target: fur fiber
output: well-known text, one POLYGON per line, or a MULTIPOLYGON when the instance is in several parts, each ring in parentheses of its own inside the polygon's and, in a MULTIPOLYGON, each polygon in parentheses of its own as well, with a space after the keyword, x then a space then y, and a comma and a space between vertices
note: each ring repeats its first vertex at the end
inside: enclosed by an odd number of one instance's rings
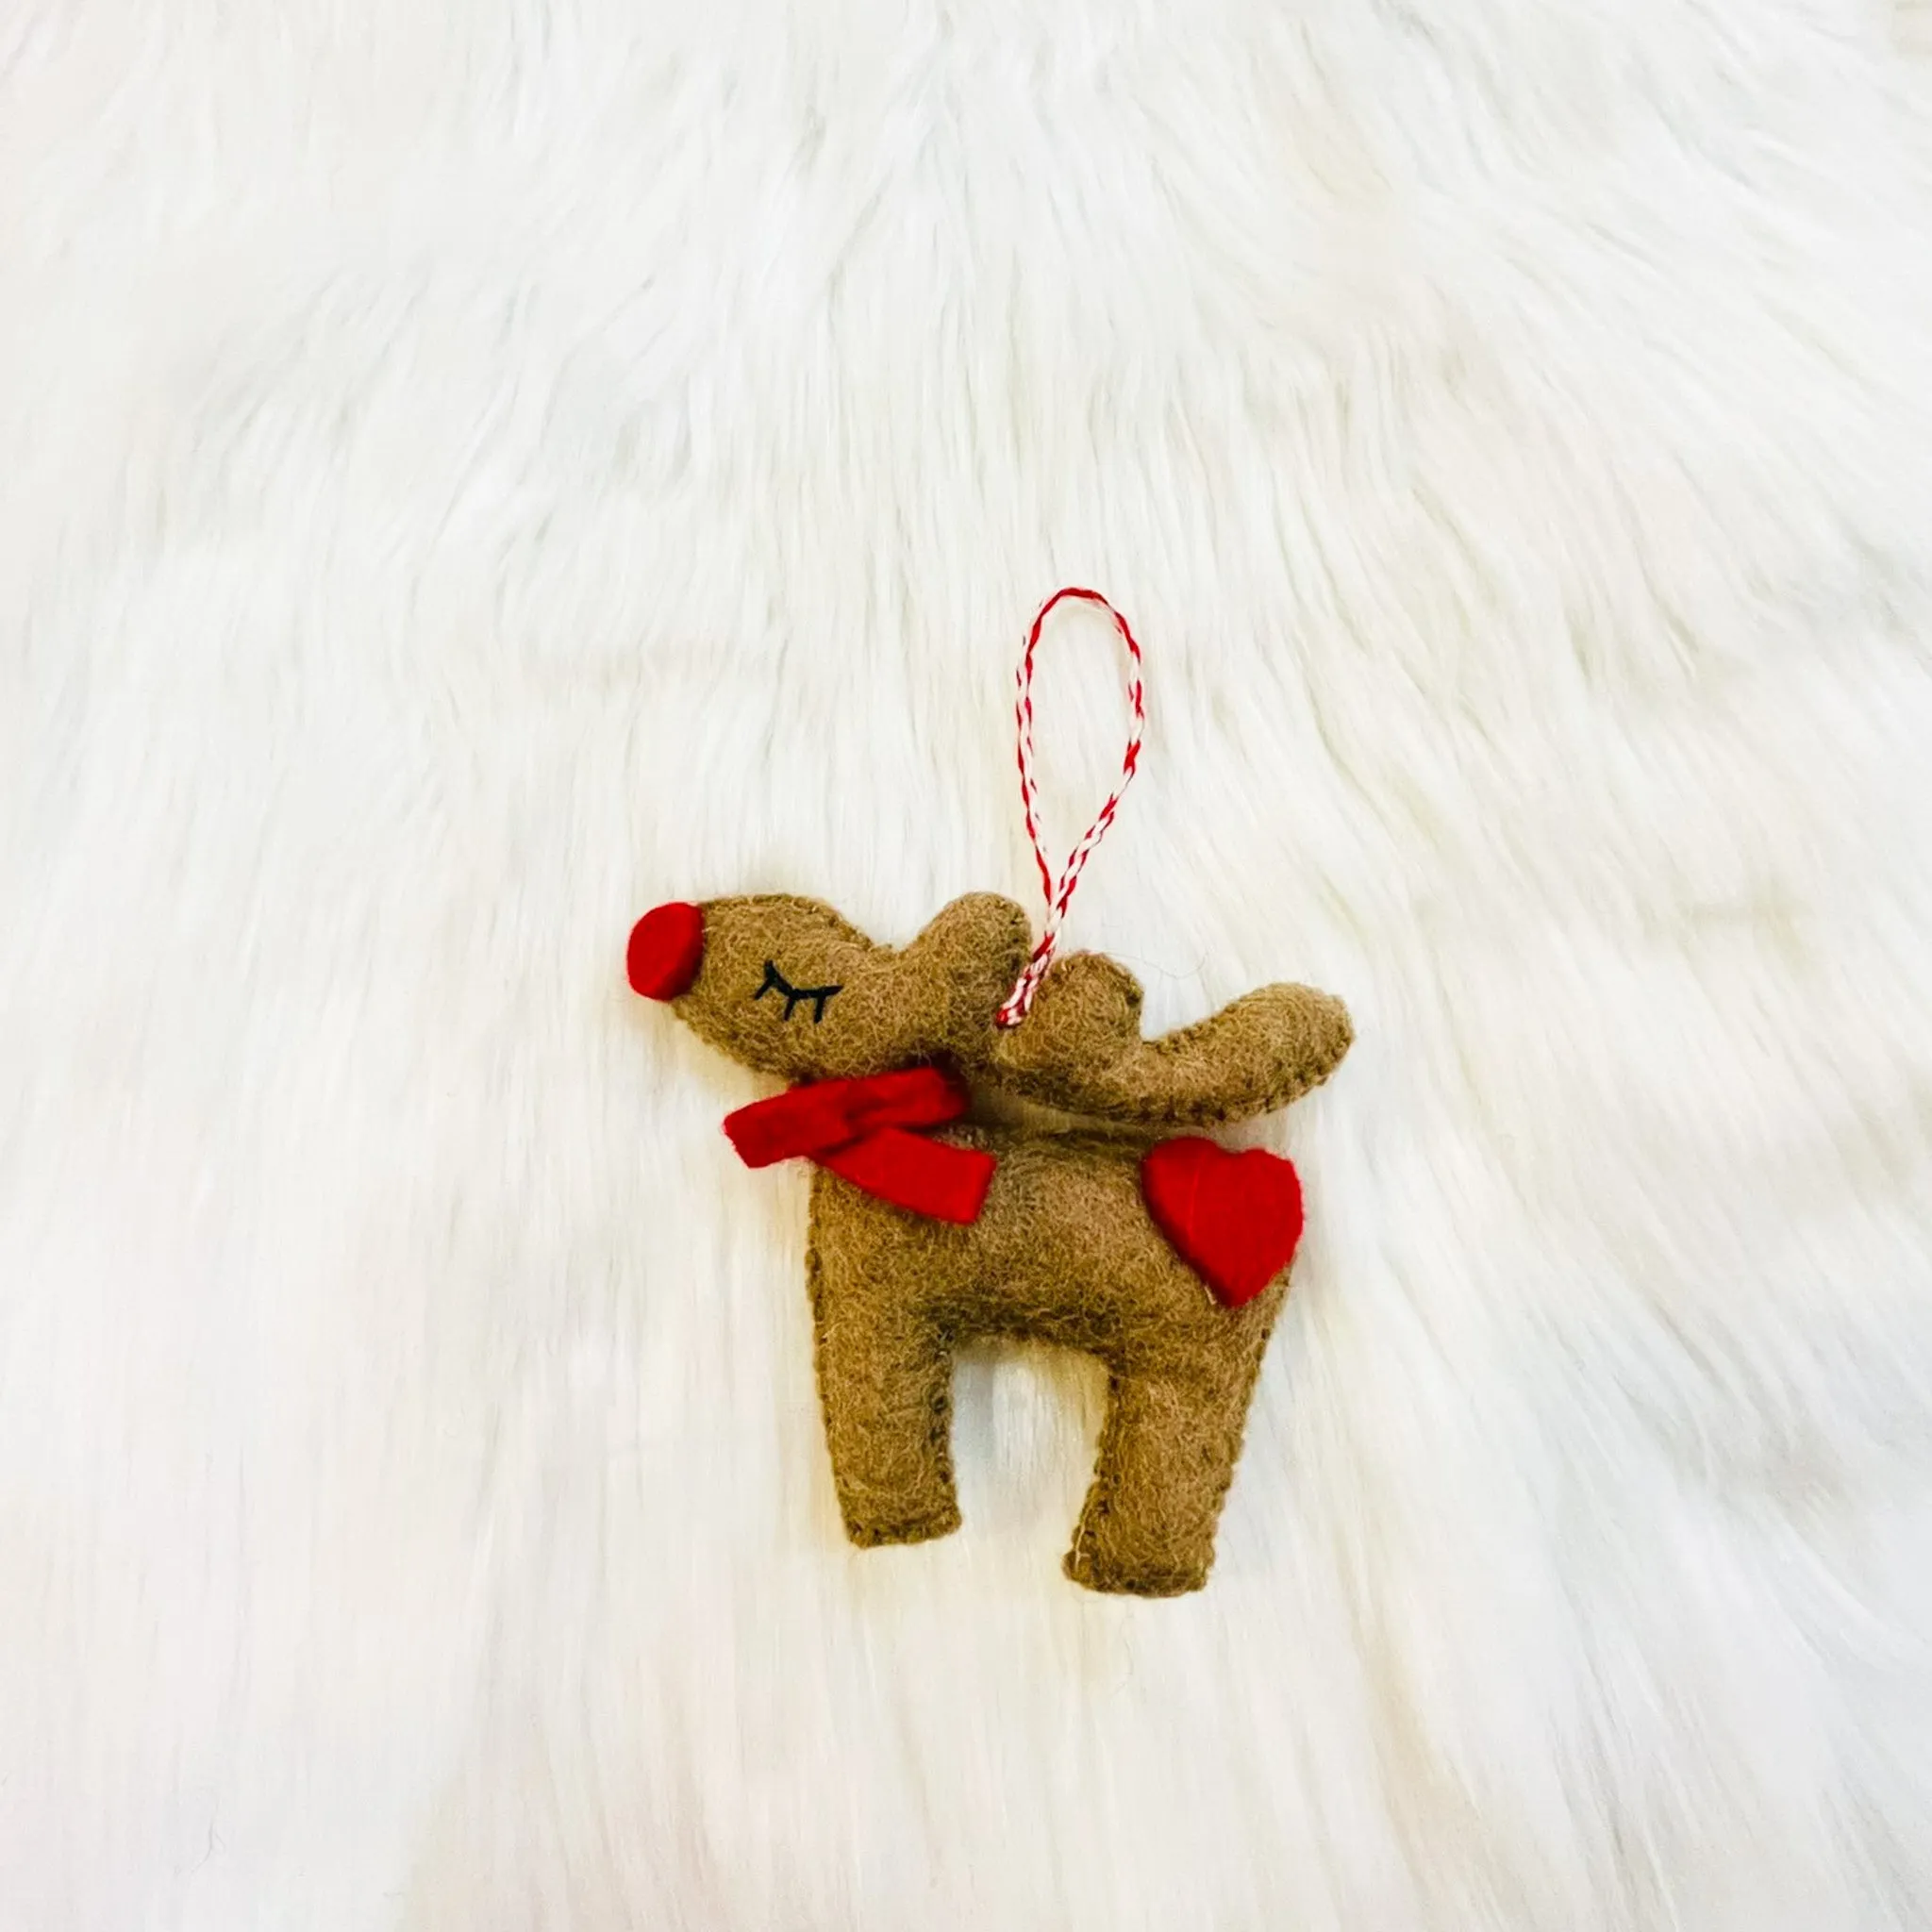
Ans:
MULTIPOLYGON (((8 0, 0 39, 0 1924, 8 1932, 959 1928, 1360 1932, 1878 1932, 1932 1921, 1932 325, 1926 10, 1869 0, 8 0), (1344 1075, 1253 1137, 1293 1156, 1309 1215, 1204 1593, 1159 1606, 1064 1589, 1053 1573, 1102 1424, 1101 1372, 984 1348, 961 1359, 953 1442, 966 1532, 915 1551, 853 1552, 840 1534, 809 1362, 804 1167, 745 1172, 718 1124, 761 1088, 635 1000, 615 963, 639 908, 704 892, 810 892, 893 942, 962 891, 1033 891, 1012 775, 1011 675, 1021 627, 1050 588, 1104 589, 1147 645, 1150 731, 1141 773, 1069 924, 1144 983, 1149 1034, 1189 1023, 1284 968, 1346 998, 1360 1033, 1344 1075)), ((1037 699, 1048 828, 1071 841, 1117 770, 1124 710, 1107 620, 1068 614, 1042 647, 1037 699)))

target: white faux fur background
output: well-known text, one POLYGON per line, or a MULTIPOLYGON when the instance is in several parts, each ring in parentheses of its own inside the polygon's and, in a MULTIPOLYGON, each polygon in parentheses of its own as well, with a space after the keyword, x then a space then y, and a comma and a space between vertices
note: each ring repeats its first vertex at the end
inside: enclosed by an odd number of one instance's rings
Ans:
MULTIPOLYGON (((0 1924, 7 1932, 1277 1927, 1305 1932, 1857 1932, 1932 1922, 1932 105, 1926 11, 1834 0, 6 0, 0 50, 0 1924), (1157 1027, 1281 976, 1341 993, 1360 1041, 1332 1086, 1265 1129, 1303 1168, 1311 1220, 1205 1594, 1160 1604, 1092 1598, 1058 1574, 1100 1419, 1096 1369, 986 1353, 958 1383, 962 1533, 925 1548, 861 1555, 841 1541, 810 1378, 802 1172, 742 1170, 717 1124, 762 1088, 626 991, 624 936, 657 900, 773 888, 817 893, 894 941, 961 890, 1035 893, 1012 779, 1009 675, 1025 617, 1061 581, 1111 593, 1149 651, 1148 758, 1070 925, 1142 974, 1157 1027)), ((1079 615, 1051 632, 1042 665, 1042 779, 1062 843, 1102 795, 1123 723, 1110 634, 1079 615)))

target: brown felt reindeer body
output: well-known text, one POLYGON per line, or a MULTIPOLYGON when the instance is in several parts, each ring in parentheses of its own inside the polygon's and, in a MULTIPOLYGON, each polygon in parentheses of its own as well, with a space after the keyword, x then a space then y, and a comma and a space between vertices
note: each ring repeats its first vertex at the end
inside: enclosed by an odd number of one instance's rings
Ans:
POLYGON ((630 980, 740 1063, 810 1085, 733 1119, 789 1105, 795 1116, 884 1091, 958 1095, 957 1104, 906 1116, 924 1136, 857 1116, 819 1138, 752 1151, 753 1131, 733 1131, 747 1160, 801 1151, 814 1155, 808 1269, 815 1323, 818 1374, 835 1485, 848 1535, 862 1546, 924 1540, 958 1526, 949 1441, 952 1361, 958 1345, 989 1336, 1031 1340, 1092 1353, 1108 1366, 1110 1393, 1094 1477, 1064 1567, 1094 1590, 1173 1595, 1204 1583, 1262 1355, 1283 1297, 1301 1205, 1291 1167, 1261 1153, 1232 1157, 1164 1135, 1277 1109, 1324 1079, 1348 1050, 1351 1024, 1339 1001, 1302 986, 1268 986, 1191 1027, 1148 1042, 1141 1035, 1139 985, 1101 955, 1070 955, 1048 969, 1027 1018, 1004 1029, 994 1017, 1029 955, 1027 916, 1011 901, 983 893, 955 901, 903 950, 879 947, 823 903, 782 895, 658 908, 632 933, 630 980), (1174 1159, 1165 1220, 1151 1186, 1162 1152, 1210 1155, 1230 1218, 1258 1220, 1264 1241, 1286 1237, 1240 1292, 1217 1297, 1173 1244, 1176 1216, 1200 1230, 1205 1198, 1194 1162, 1174 1159), (980 1124, 962 1118, 966 1081, 1102 1124, 1064 1128, 980 1124), (942 1204, 914 1212, 877 1175, 905 1155, 939 1160, 942 1204), (874 1077, 924 1067, 900 1088, 874 1077), (965 1169, 965 1204, 949 1185, 965 1169))

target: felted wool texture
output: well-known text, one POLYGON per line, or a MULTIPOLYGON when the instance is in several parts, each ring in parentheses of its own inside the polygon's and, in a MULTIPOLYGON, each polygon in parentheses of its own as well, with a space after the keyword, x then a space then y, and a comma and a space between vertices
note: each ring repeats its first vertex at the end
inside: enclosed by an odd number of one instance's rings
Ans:
MULTIPOLYGON (((1145 1141, 953 1127, 934 1140, 991 1150, 1000 1162, 975 1220, 959 1227, 880 1201, 828 1170, 813 1175, 808 1267, 824 1428, 847 1536, 861 1545, 923 1541, 958 1525, 951 1457, 953 1357, 961 1342, 995 1337, 1054 1342, 1108 1363, 1109 1391, 1097 1464, 1065 1573, 1092 1591, 1168 1597, 1202 1587, 1279 1290, 1261 1291, 1238 1312, 1224 1311, 1148 1216, 1139 1178, 1145 1141)), ((938 1056, 1072 1112, 1097 1094, 1100 1111, 1133 1119, 1222 1119, 1266 1096, 1286 1099, 1328 1074, 1350 1041, 1340 1003, 1301 988, 1270 988, 1188 1029, 1175 1047, 1140 1041, 1140 987, 1108 959, 1058 961, 1042 979, 1033 1010, 1006 1038, 1032 1035, 1032 1052, 1018 1074, 998 1057, 995 1013, 1025 957, 1025 915, 993 893, 956 899, 902 952, 878 946, 824 903, 768 894, 705 902, 698 974, 670 1006, 692 1031, 743 1064, 797 1080, 860 1077, 938 1056), (770 997, 772 972, 793 988, 832 988, 820 1005, 770 997)))
POLYGON ((991 1338, 1042 1342, 1096 1356, 1108 1371, 1108 1403, 1095 1474, 1063 1567, 1073 1579, 1095 1591, 1168 1597, 1205 1583, 1260 1358, 1286 1288, 1287 1274, 1237 1312, 1223 1309, 1149 1220, 1139 1187, 1143 1142, 1082 1134, 956 1126, 934 1138, 991 1152, 998 1163, 977 1221, 963 1227, 904 1212, 823 1170, 813 1176, 808 1262, 820 1390, 836 1491, 849 1536, 859 1545, 924 1541, 959 1525, 950 1445, 954 1357, 961 1344, 991 1338))
POLYGON ((981 1058, 993 1013, 1024 964, 1029 948, 1025 917, 1018 906, 991 894, 968 894, 946 907, 909 945, 897 950, 874 943, 829 906, 800 896, 770 894, 704 902, 704 945, 696 977, 672 1006, 684 1024, 743 1066, 793 1080, 851 1077, 889 1072, 941 1056, 963 1064, 981 1058), (809 1002, 788 1012, 785 999, 762 991, 770 964, 793 987, 837 987, 817 1015, 809 1002))
POLYGON ((1057 959, 1043 975, 1027 1017, 1018 1025, 984 1036, 987 1055, 974 1070, 993 1083, 1062 1111, 1149 1125, 1193 1126, 1235 1122, 1279 1109, 1325 1080, 1346 1054, 1353 1036, 1346 1008, 1335 997, 1297 985, 1272 985, 1245 994, 1216 1013, 1150 1042, 1141 1037, 1142 989, 1127 969, 1098 954, 1077 954, 1057 959))
MULTIPOLYGON (((834 1480, 848 1536, 861 1546, 924 1541, 958 1524, 950 1456, 951 1375, 958 1345, 991 1337, 1042 1341, 1094 1354, 1108 1368, 1109 1391, 1095 1474, 1065 1567, 1070 1577, 1096 1591, 1166 1597, 1203 1584, 1279 1286, 1226 1312, 1147 1215, 1139 1166, 1147 1141, 959 1128, 932 1138, 992 1151, 999 1163, 976 1219, 962 1227, 907 1211, 826 1171, 814 1175, 808 1256, 820 1390, 834 1480)), ((1029 1036, 1031 1051, 1017 1073, 999 1058, 995 1014, 1026 956, 1025 915, 1012 903, 983 893, 955 901, 901 951, 875 945, 833 908, 803 897, 766 895, 705 902, 698 972, 670 1008, 701 1037, 748 1067, 806 1080, 863 1076, 940 1057, 1055 1107, 1151 1120, 1219 1118, 1290 1097, 1326 1074, 1348 1046, 1347 1018, 1339 1003, 1302 988, 1270 988, 1188 1029, 1175 1045, 1140 1041, 1140 988, 1123 969, 1091 958, 1057 962, 1043 978, 1031 1014, 1005 1037, 1029 1036), (772 996, 773 973, 789 987, 826 989, 822 1004, 772 996)))
POLYGON ((680 1020, 742 1065, 794 1080, 856 1077, 942 1057, 976 1079, 1061 1111, 1151 1126, 1224 1123, 1280 1108, 1326 1078, 1347 1051, 1353 1033, 1341 1002, 1306 987, 1274 985, 1245 995, 1216 1014, 1150 1043, 1141 1035, 1141 989, 1124 967, 1092 954, 1058 959, 1043 976, 1028 1017, 1011 1029, 998 1026, 995 1017, 1028 955, 1027 921, 1021 907, 996 895, 978 892, 954 901, 902 950, 877 945, 828 905, 798 895, 756 895, 703 903, 704 944, 696 976, 672 1004, 680 1020), (822 1004, 791 1004, 767 990, 772 967, 791 988, 836 988, 822 1004))
MULTIPOLYGON (((659 0, 7 0, 0 22, 0 1912, 8 1932, 1892 1932, 1932 1924, 1932 795, 1927 12, 1909 70, 1863 0, 1244 0, 663 6, 659 0), (1105 1374, 1074 1352, 968 1347, 954 1379, 956 1479, 971 1532, 911 1550, 852 1551, 827 1470, 804 1278, 808 1169, 743 1170, 719 1122, 772 1090, 632 996, 616 964, 641 908, 706 893, 813 892, 895 945, 974 887, 1039 907, 1013 770, 1013 670, 1030 613, 1070 581, 1107 592, 1146 647, 1147 750, 1062 937, 1132 969, 1155 1036, 1281 977, 1341 994, 1360 1036, 1341 1075, 1240 1137, 1293 1158, 1309 1212, 1204 1591, 1152 1605, 1066 1587, 1055 1571, 1093 1467, 1105 1374)), ((1035 690, 1047 849, 1066 850, 1120 774, 1120 641, 1102 613, 1057 611, 1035 690)))

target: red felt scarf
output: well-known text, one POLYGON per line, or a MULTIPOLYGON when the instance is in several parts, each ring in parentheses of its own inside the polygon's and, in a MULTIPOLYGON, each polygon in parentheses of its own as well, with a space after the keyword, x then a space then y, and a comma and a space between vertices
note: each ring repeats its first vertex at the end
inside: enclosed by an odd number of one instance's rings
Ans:
POLYGON ((808 1158, 878 1198, 919 1214, 958 1224, 971 1224, 978 1216, 996 1164, 991 1153, 935 1142, 909 1129, 934 1126, 961 1118, 971 1101, 962 1084, 937 1067, 922 1067, 866 1078, 814 1082, 734 1111, 723 1124, 745 1165, 758 1169, 787 1158, 808 1158))

